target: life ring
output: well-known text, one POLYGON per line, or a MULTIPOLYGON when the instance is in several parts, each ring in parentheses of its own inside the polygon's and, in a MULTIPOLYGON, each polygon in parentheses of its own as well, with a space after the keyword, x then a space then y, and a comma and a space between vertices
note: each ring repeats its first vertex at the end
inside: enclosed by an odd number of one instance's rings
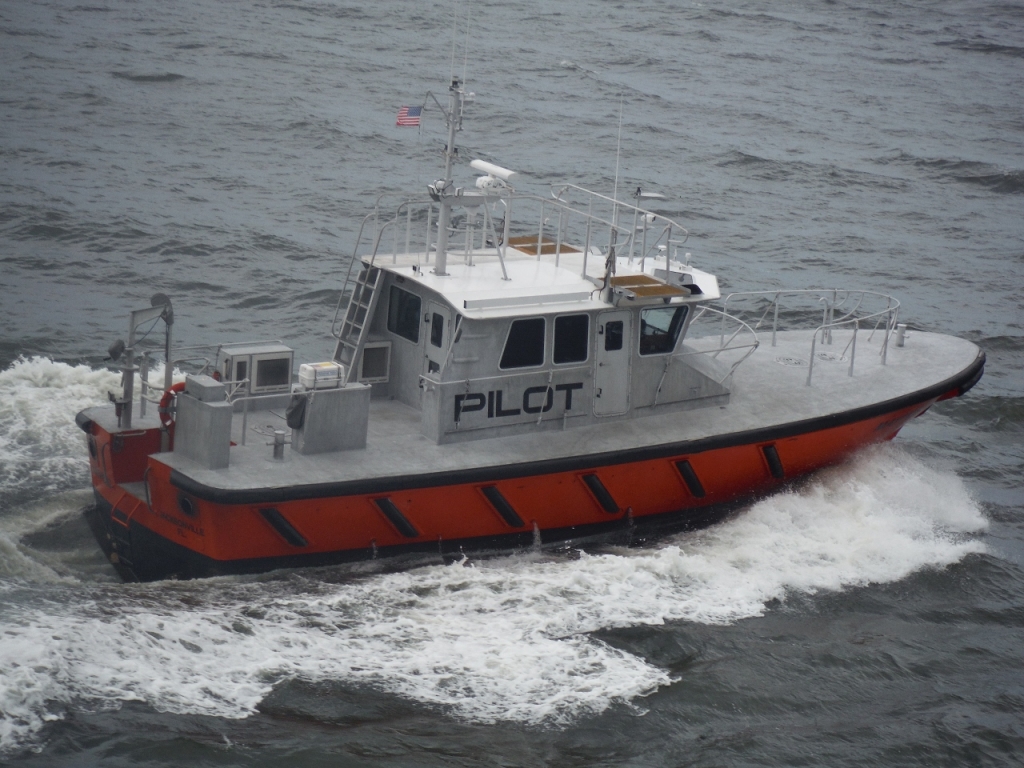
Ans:
POLYGON ((170 428, 174 422, 174 416, 171 411, 171 403, 177 393, 182 392, 185 388, 185 382, 179 382, 174 384, 165 391, 159 403, 158 412, 160 420, 164 427, 170 428))

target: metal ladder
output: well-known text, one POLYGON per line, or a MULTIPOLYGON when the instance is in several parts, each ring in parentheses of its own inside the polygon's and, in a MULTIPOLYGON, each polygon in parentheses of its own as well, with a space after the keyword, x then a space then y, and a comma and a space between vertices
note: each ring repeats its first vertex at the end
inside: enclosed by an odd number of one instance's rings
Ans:
POLYGON ((356 279, 343 322, 337 336, 338 340, 333 359, 346 367, 345 384, 358 379, 358 373, 354 370, 365 341, 368 327, 371 321, 379 296, 379 288, 383 274, 381 269, 365 262, 356 279))
POLYGON ((123 490, 120 496, 111 506, 111 512, 110 519, 112 524, 107 527, 113 552, 117 558, 116 562, 129 570, 134 570, 130 532, 130 521, 134 515, 145 502, 128 493, 127 490, 123 490), (129 511, 125 512, 121 507, 124 502, 129 511))

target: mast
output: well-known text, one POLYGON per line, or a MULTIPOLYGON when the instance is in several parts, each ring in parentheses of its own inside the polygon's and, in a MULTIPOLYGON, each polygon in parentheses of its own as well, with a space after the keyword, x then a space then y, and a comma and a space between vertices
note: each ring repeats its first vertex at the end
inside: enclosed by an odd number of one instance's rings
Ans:
POLYGON ((455 134, 461 127, 464 97, 464 91, 458 77, 454 75, 449 90, 449 104, 446 116, 448 131, 448 140, 445 149, 445 170, 443 179, 431 185, 431 195, 440 202, 440 214, 438 224, 438 234, 436 258, 434 273, 439 276, 447 276, 446 267, 448 232, 451 220, 452 200, 455 194, 452 178, 452 166, 457 153, 455 145, 455 134))

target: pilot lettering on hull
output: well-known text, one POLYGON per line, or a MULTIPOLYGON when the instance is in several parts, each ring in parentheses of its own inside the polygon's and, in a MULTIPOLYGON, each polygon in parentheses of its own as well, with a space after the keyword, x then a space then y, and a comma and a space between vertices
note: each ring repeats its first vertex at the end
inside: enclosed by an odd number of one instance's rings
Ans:
POLYGON ((486 411, 486 419, 500 419, 525 415, 541 415, 552 411, 558 403, 566 413, 573 409, 573 393, 584 388, 583 382, 570 382, 551 385, 530 386, 524 389, 520 398, 508 394, 502 389, 456 394, 454 398, 454 422, 461 423, 464 414, 486 411), (509 407, 514 403, 519 407, 509 407))

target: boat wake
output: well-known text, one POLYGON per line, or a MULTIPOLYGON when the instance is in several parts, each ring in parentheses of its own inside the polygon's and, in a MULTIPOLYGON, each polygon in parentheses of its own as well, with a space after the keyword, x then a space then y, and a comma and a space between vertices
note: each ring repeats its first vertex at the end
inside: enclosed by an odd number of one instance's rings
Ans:
POLYGON ((7 499, 26 491, 37 498, 42 494, 87 485, 89 476, 88 463, 82 457, 82 435, 74 420, 74 415, 81 407, 106 402, 108 390, 116 390, 120 376, 107 370, 96 370, 84 365, 75 366, 40 357, 18 359, 0 374, 0 494, 7 499))
POLYGON ((671 672, 594 637, 599 630, 676 622, 726 624, 763 615, 774 600, 899 580, 916 571, 947 566, 986 548, 975 536, 987 522, 957 477, 925 466, 895 445, 865 452, 848 464, 818 474, 799 489, 768 497, 714 528, 664 539, 652 547, 551 555, 537 552, 387 573, 332 569, 266 576, 136 585, 81 583, 64 585, 65 603, 34 604, 31 571, 6 584, 7 601, 0 614, 0 751, 31 747, 47 724, 72 707, 116 706, 127 700, 143 701, 159 711, 241 718, 249 716, 278 683, 293 679, 372 689, 445 710, 454 718, 477 723, 507 722, 559 727, 619 704, 629 705, 674 680, 671 672))
MULTIPOLYGON (((0 499, 6 507, 17 506, 28 499, 35 500, 55 493, 88 486, 89 480, 88 462, 83 453, 83 436, 74 419, 76 413, 84 408, 107 402, 108 392, 120 390, 120 374, 104 369, 95 369, 83 364, 74 365, 36 356, 29 358, 20 358, 0 373, 0 499)), ((159 363, 150 370, 151 382, 162 382, 163 366, 159 363)), ((0 529, 7 510, 0 508, 0 529)), ((175 370, 175 380, 184 377, 175 370)))

